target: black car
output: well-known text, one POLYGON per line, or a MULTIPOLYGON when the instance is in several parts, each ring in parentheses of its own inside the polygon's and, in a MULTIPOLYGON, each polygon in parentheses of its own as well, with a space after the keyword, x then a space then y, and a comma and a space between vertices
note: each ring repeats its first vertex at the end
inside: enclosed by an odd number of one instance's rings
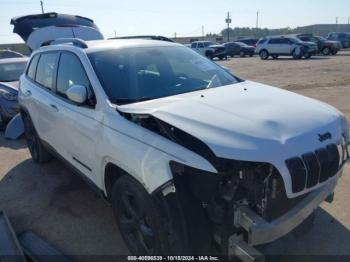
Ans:
POLYGON ((227 55, 233 57, 236 55, 238 55, 241 57, 249 56, 252 57, 255 53, 255 48, 244 43, 240 42, 228 42, 230 43, 225 43, 224 45, 226 49, 227 55))
POLYGON ((296 35, 296 37, 303 41, 309 42, 313 42, 317 44, 318 46, 319 52, 323 54, 324 55, 335 55, 341 48, 341 43, 338 41, 334 41, 328 40, 320 36, 315 36, 311 34, 298 34, 300 35, 296 35))
POLYGON ((347 49, 345 48, 350 48, 350 33, 346 33, 332 32, 333 33, 329 33, 327 37, 328 40, 339 41, 341 44, 342 48, 347 49))
POLYGON ((252 38, 240 38, 237 40, 233 42, 239 42, 247 44, 245 45, 256 47, 257 43, 259 40, 260 39, 252 38))

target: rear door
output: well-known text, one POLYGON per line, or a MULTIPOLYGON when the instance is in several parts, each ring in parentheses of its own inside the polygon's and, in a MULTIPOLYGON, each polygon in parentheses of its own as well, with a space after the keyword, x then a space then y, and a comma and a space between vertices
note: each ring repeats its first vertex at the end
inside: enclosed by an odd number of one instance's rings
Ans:
POLYGON ((34 125, 39 134, 40 138, 52 145, 54 145, 55 136, 54 132, 56 128, 57 120, 57 110, 54 105, 54 92, 56 79, 57 65, 59 56, 59 52, 47 52, 34 56, 28 70, 26 79, 21 86, 21 91, 23 95, 24 104, 29 112, 34 125))

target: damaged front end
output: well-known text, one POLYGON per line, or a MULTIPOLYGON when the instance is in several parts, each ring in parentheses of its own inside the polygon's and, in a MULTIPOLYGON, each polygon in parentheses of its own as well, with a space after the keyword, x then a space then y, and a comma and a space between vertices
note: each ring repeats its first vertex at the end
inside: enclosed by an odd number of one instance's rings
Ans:
POLYGON ((198 154, 210 162, 217 171, 216 173, 201 170, 176 161, 170 161, 169 165, 174 179, 163 186, 153 194, 161 210, 167 210, 166 218, 169 225, 169 236, 174 246, 181 246, 178 250, 185 252, 202 254, 215 247, 220 254, 239 255, 249 257, 248 261, 254 261, 262 255, 252 247, 254 246, 271 242, 293 230, 318 207, 321 202, 331 198, 337 181, 338 173, 331 177, 328 183, 317 189, 294 198, 288 198, 283 177, 274 165, 269 163, 233 160, 217 157, 207 145, 200 140, 185 132, 149 114, 142 114, 120 113, 127 119, 180 145, 198 154))

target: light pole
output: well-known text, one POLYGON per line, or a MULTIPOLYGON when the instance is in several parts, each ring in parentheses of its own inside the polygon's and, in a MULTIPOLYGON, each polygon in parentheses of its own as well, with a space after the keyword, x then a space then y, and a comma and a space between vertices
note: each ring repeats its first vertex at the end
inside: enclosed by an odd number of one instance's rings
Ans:
POLYGON ((232 19, 230 18, 230 14, 228 11, 227 16, 227 17, 225 21, 227 24, 227 41, 229 42, 230 37, 230 33, 229 31, 231 22, 232 24, 232 19))
POLYGON ((43 1, 41 0, 40 2, 42 13, 43 14, 44 14, 44 10, 43 1))

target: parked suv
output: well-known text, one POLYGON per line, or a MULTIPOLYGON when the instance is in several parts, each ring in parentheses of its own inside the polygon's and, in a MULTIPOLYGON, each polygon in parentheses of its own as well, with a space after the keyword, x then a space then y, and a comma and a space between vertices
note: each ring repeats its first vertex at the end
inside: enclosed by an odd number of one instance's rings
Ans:
POLYGON ((328 40, 320 36, 314 36, 311 34, 298 34, 300 35, 296 35, 296 37, 305 42, 313 42, 316 44, 317 44, 319 52, 323 53, 322 54, 327 56, 333 54, 331 55, 336 55, 341 48, 341 43, 338 41, 334 41, 328 40))
POLYGON ((349 126, 344 116, 331 106, 291 92, 238 78, 211 61, 182 45, 163 41, 143 40, 115 40, 86 42, 76 39, 55 41, 33 53, 25 74, 21 76, 19 96, 21 114, 24 121, 26 139, 33 160, 38 163, 46 162, 53 156, 58 156, 99 190, 111 203, 123 238, 133 254, 162 254, 207 253, 212 246, 218 246, 222 252, 232 254, 252 252, 252 246, 271 242, 295 228, 325 200, 330 201, 348 155, 346 149, 349 142, 349 126))
POLYGON ((316 44, 311 42, 304 42, 295 37, 281 36, 275 36, 273 37, 269 37, 261 39, 258 43, 256 49, 256 53, 260 55, 261 59, 265 60, 269 58, 270 56, 274 59, 276 59, 280 56, 291 56, 295 59, 301 59, 302 57, 309 58, 313 55, 318 54, 318 49, 316 44))
POLYGON ((327 37, 328 40, 339 41, 341 44, 342 48, 346 48, 345 49, 350 47, 350 33, 346 33, 332 32, 333 33, 329 33, 327 37))
POLYGON ((191 43, 191 48, 198 53, 211 59, 218 57, 221 61, 222 60, 225 58, 227 58, 227 55, 226 50, 224 46, 217 43, 212 42, 208 41, 196 41, 191 43))

